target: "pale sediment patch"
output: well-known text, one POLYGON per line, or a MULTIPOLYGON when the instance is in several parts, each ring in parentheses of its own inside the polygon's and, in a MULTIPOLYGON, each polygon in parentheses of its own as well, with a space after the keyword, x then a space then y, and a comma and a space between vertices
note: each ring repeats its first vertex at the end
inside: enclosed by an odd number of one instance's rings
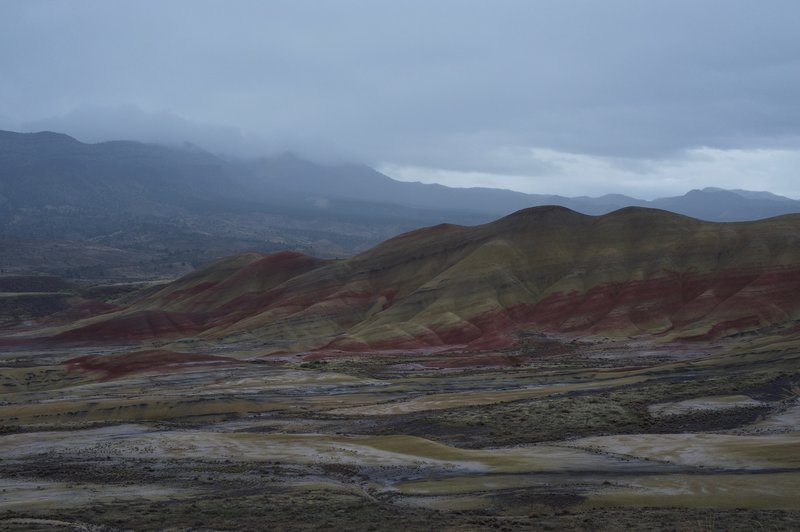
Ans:
POLYGON ((515 472, 526 471, 611 470, 621 467, 618 460, 575 449, 547 446, 475 450, 457 448, 422 438, 402 435, 382 436, 333 436, 322 434, 277 434, 227 433, 192 431, 159 432, 114 443, 113 447, 123 456, 185 458, 201 456, 238 461, 275 461, 304 464, 325 463, 338 463, 364 467, 419 467, 465 472, 515 472))
POLYGON ((335 387, 345 388, 379 386, 385 385, 385 383, 376 379, 362 378, 340 373, 313 371, 287 370, 285 369, 268 375, 253 377, 233 378, 226 381, 205 384, 202 390, 198 390, 197 394, 213 394, 234 391, 238 393, 262 393, 266 390, 286 390, 301 389, 308 392, 323 391, 335 387))
POLYGON ((648 407, 650 414, 654 416, 682 415, 694 412, 704 411, 730 410, 730 409, 765 406, 767 403, 753 399, 745 395, 729 395, 727 396, 721 396, 701 397, 675 402, 671 402, 655 404, 648 407))
POLYGON ((0 455, 5 459, 21 459, 42 454, 65 453, 84 453, 100 444, 112 441, 125 441, 149 432, 148 427, 132 424, 118 425, 84 430, 64 431, 52 431, 32 432, 0 436, 0 455))
POLYGON ((544 479, 539 476, 529 475, 468 475, 408 481, 395 484, 394 488, 404 495, 425 496, 436 496, 434 497, 488 492, 500 490, 524 488, 544 485, 549 479, 544 479))
POLYGON ((120 500, 161 499, 189 494, 188 490, 155 485, 139 484, 133 486, 107 485, 68 482, 55 482, 40 480, 24 480, 0 478, 0 510, 24 510, 62 508, 71 508, 101 502, 116 502, 120 500))
POLYGON ((419 467, 463 472, 486 473, 510 473, 552 471, 613 471, 643 464, 568 447, 541 445, 477 450, 454 447, 423 438, 403 435, 379 436, 335 436, 323 434, 274 434, 188 430, 157 431, 138 425, 129 425, 70 431, 15 434, 0 437, 0 454, 8 459, 24 459, 43 455, 58 456, 102 457, 106 456, 148 459, 205 459, 253 462, 268 461, 303 464, 336 463, 367 467, 419 467))
POLYGON ((784 408, 770 415, 750 426, 748 429, 754 432, 760 433, 765 432, 770 433, 793 432, 797 431, 800 426, 800 399, 794 399, 784 408))
POLYGON ((739 469, 792 468, 800 467, 800 432, 759 436, 698 433, 672 434, 637 434, 590 437, 571 441, 570 445, 578 448, 594 450, 646 459, 670 462, 679 465, 739 469))
POLYGON ((800 473, 778 473, 760 474, 747 473, 735 474, 685 475, 681 474, 640 477, 615 481, 616 486, 603 489, 588 496, 585 506, 590 507, 617 506, 668 507, 687 507, 725 509, 740 508, 786 510, 798 510, 797 494, 800 487, 800 473))
POLYGON ((593 381, 589 383, 559 383, 550 385, 500 390, 469 392, 441 393, 421 396, 412 399, 360 407, 342 408, 328 411, 332 414, 365 416, 388 415, 394 415, 462 407, 487 405, 519 400, 536 398, 582 390, 600 389, 621 386, 646 381, 647 377, 636 375, 621 378, 593 381))

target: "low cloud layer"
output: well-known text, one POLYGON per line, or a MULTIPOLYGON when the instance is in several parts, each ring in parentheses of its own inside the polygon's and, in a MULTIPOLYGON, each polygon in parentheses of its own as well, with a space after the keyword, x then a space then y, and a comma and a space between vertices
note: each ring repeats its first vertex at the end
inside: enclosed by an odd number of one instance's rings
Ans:
POLYGON ((187 140, 219 152, 247 156, 285 149, 357 159, 380 167, 396 177, 466 186, 480 184, 535 192, 573 195, 621 192, 646 197, 678 193, 704 185, 769 190, 800 197, 791 166, 797 162, 800 133, 800 32, 795 31, 800 9, 796 1, 682 0, 660 2, 567 0, 479 2, 470 0, 427 2, 289 0, 224 2, 184 0, 131 2, 11 0, 0 5, 0 127, 58 128, 90 141, 118 138, 171 142, 187 140))
POLYGON ((565 153, 549 150, 532 150, 530 156, 534 161, 531 166, 548 169, 537 173, 502 174, 476 171, 464 171, 386 164, 378 169, 398 180, 445 184, 450 186, 497 187, 538 194, 579 195, 599 196, 609 193, 621 193, 647 200, 683 194, 687 191, 715 185, 730 189, 777 191, 788 197, 800 199, 800 182, 797 177, 800 166, 800 150, 759 149, 755 150, 724 150, 704 148, 689 151, 673 159, 655 161, 618 159, 591 155, 565 153))

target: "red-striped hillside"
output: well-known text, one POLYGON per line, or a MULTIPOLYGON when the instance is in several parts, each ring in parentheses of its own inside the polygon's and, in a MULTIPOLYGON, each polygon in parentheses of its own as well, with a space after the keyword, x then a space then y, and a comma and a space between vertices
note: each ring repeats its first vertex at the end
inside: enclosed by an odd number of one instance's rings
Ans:
POLYGON ((323 261, 290 251, 271 255, 247 254, 225 259, 206 267, 125 308, 75 324, 52 339, 68 341, 117 341, 198 336, 225 339, 257 339, 286 350, 335 349, 358 351, 421 348, 435 346, 481 349, 513 345, 520 331, 554 331, 579 335, 646 336, 667 339, 706 340, 800 318, 800 214, 747 223, 709 223, 653 209, 630 208, 594 218, 559 207, 541 207, 524 210, 489 224, 472 227, 442 225, 401 235, 347 260, 323 261))

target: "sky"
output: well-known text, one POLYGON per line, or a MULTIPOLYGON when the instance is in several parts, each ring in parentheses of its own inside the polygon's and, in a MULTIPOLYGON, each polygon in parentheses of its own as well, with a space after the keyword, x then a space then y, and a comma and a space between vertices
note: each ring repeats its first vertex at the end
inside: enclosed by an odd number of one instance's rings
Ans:
POLYGON ((485 186, 568 196, 622 193, 646 199, 679 194, 706 186, 766 190, 800 199, 800 2, 789 0, 276 0, 265 1, 151 0, 5 0, 0 3, 0 128, 27 131, 47 129, 65 132, 87 142, 121 139, 174 143, 189 141, 221 154, 251 157, 291 150, 315 159, 365 162, 398 179, 461 186, 485 186))

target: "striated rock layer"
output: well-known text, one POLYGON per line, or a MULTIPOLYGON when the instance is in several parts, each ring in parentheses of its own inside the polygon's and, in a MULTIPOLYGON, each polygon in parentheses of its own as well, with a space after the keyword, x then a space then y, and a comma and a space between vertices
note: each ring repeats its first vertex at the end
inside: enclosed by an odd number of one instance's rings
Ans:
POLYGON ((440 225, 403 234, 348 260, 324 261, 293 252, 241 255, 219 261, 178 280, 158 292, 121 309, 79 322, 49 338, 54 341, 105 341, 192 337, 267 341, 285 350, 333 349, 359 351, 439 347, 487 349, 513 345, 520 332, 537 331, 610 336, 646 336, 666 339, 705 340, 800 319, 800 214, 747 223, 709 223, 655 209, 629 208, 595 218, 558 207, 529 208, 488 224, 472 227, 440 225))

